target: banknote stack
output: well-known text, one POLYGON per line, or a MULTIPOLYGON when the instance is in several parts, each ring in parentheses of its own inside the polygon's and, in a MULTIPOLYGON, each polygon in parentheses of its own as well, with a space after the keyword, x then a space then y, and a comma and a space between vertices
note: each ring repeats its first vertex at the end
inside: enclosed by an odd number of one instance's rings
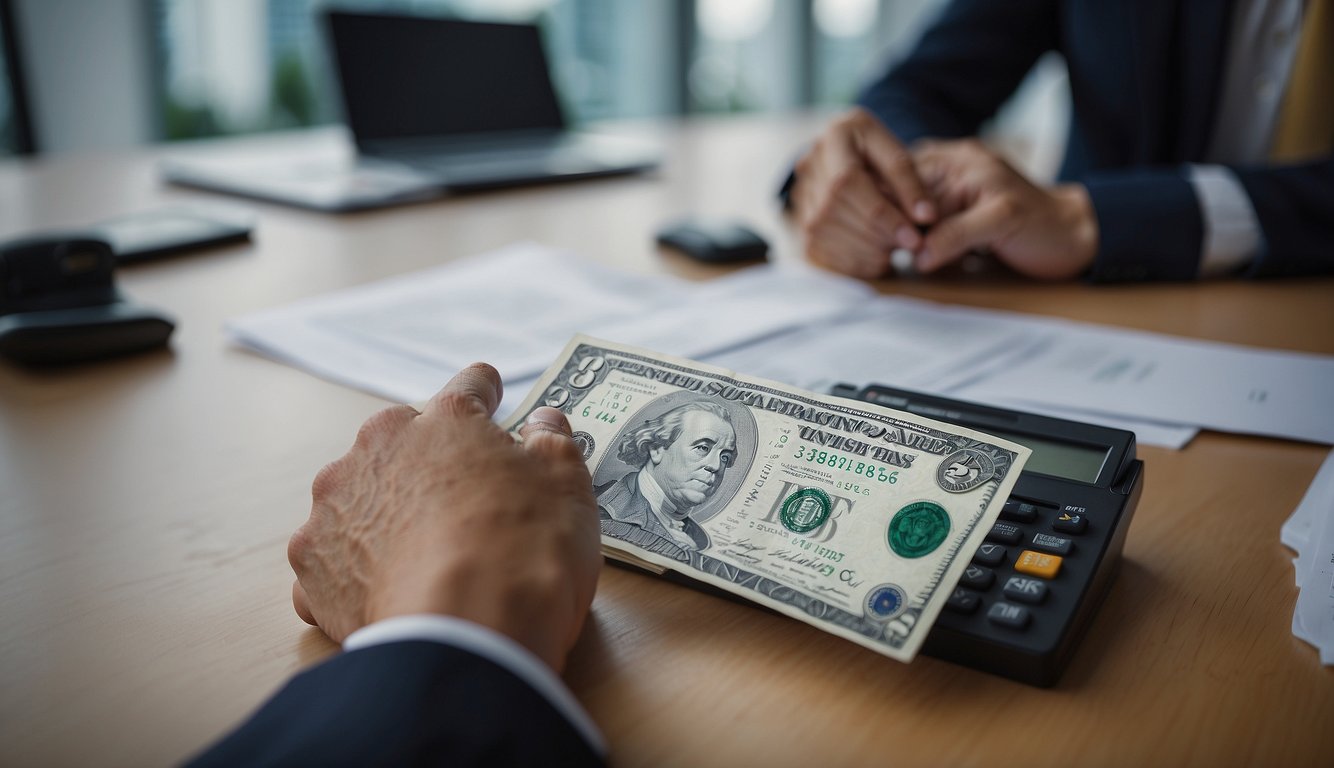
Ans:
POLYGON ((995 521, 1030 452, 1022 446, 968 429, 861 402, 819 395, 693 362, 579 336, 541 377, 506 427, 515 433, 533 408, 549 405, 565 412, 590 470, 598 502, 604 554, 659 573, 669 570, 758 603, 901 661, 912 660, 971 557, 995 521))

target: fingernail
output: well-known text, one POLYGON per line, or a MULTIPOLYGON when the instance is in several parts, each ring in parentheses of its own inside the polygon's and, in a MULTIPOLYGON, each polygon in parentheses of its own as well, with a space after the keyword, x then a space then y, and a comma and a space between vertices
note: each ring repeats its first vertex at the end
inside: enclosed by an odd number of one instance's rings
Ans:
POLYGON ((929 221, 934 218, 935 213, 933 205, 927 201, 918 201, 913 208, 914 217, 920 222, 924 223, 929 221))
POLYGON ((916 271, 921 272, 929 271, 930 261, 931 261, 929 253, 925 250, 915 255, 914 266, 916 271))
POLYGON ((902 226, 898 228, 896 235, 900 246, 909 250, 915 250, 920 243, 920 235, 914 228, 907 226, 902 226))
POLYGON ((527 424, 538 424, 554 428, 558 431, 569 434, 570 427, 567 419, 561 411, 548 407, 541 407, 531 412, 527 418, 527 424))

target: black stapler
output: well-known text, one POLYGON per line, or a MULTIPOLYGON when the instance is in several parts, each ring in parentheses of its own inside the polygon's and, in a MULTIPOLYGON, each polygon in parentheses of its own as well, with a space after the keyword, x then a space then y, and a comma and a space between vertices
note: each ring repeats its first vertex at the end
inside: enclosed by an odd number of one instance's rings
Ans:
POLYGON ((164 315, 128 301, 114 286, 115 254, 108 243, 93 236, 77 233, 33 238, 0 244, 0 356, 28 365, 52 365, 100 360, 164 346, 174 328, 174 323, 164 315))

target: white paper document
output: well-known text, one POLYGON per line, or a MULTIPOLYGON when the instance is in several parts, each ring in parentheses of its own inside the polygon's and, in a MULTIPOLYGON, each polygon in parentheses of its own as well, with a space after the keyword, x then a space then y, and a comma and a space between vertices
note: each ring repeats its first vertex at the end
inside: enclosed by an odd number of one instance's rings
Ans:
POLYGON ((1031 403, 1117 417, 1189 424, 1229 432, 1274 436, 1334 445, 1334 357, 1246 347, 1072 323, 1010 364, 1007 375, 991 377, 961 391, 972 398, 1031 403))
POLYGON ((856 313, 809 325, 710 357, 707 362, 818 392, 827 392, 836 382, 859 386, 874 383, 971 400, 1071 420, 1086 422, 1135 432, 1139 443, 1181 449, 1198 431, 1195 427, 1097 414, 969 392, 979 381, 1006 376, 1028 348, 1047 343, 1053 332, 1051 321, 1012 314, 935 304, 910 298, 885 296, 870 301, 856 313))
POLYGON ((580 333, 715 364, 815 391, 828 391, 832 383, 881 384, 1134 431, 1140 443, 1181 449, 1202 427, 1334 444, 1334 358, 1197 341, 1024 314, 946 305, 876 293, 868 284, 799 265, 759 265, 701 284, 661 275, 623 273, 539 244, 523 243, 430 269, 244 316, 227 323, 235 342, 325 377, 401 402, 424 401, 465 364, 483 359, 498 367, 510 395, 501 408, 513 404, 574 334, 580 333))
POLYGON ((1330 452, 1298 507, 1282 527, 1281 537, 1284 544, 1298 553, 1294 565, 1300 590, 1294 611, 1292 630, 1295 636, 1315 646, 1324 665, 1334 665, 1334 452, 1330 452))
POLYGON ((321 296, 242 317, 227 323, 232 337, 240 344, 323 376, 404 403, 428 399, 449 378, 467 364, 483 359, 497 367, 509 390, 522 396, 522 383, 544 370, 574 334, 579 332, 686 357, 699 358, 807 323, 817 323, 843 313, 875 295, 866 284, 802 269, 755 268, 702 284, 656 275, 635 275, 604 268, 555 249, 526 242, 433 269, 321 296))

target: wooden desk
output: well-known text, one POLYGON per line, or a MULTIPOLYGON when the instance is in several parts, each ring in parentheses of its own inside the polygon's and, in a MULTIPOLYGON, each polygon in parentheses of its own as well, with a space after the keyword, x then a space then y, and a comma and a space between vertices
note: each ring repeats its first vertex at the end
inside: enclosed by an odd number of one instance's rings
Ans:
MULTIPOLYGON (((0 763, 150 765, 179 761, 231 727, 294 672, 334 652, 334 646, 292 614, 284 542, 308 512, 310 480, 320 466, 345 451, 359 424, 383 402, 227 346, 219 326, 234 315, 532 238, 629 270, 709 277, 719 272, 655 250, 648 235, 661 220, 693 209, 745 215, 773 240, 778 258, 797 258, 796 242, 780 220, 771 196, 782 166, 819 125, 813 117, 694 122, 648 128, 668 143, 669 159, 658 175, 498 193, 341 217, 261 205, 254 243, 123 270, 121 282, 130 295, 180 318, 172 351, 76 371, 38 374, 0 366, 0 763)), ((1299 501, 1328 449, 1283 441, 1205 433, 1183 452, 1143 448, 1148 484, 1126 544, 1124 570, 1059 687, 1041 691, 924 657, 906 667, 802 624, 623 570, 605 569, 588 629, 573 654, 566 679, 606 734, 620 765, 1107 764, 1328 765, 1334 750, 1334 675, 1289 629, 1297 588, 1278 527, 1299 501)), ((942 301, 1033 312, 1217 340, 1334 354, 1334 281, 1102 287, 1039 284, 964 276, 934 281, 886 281, 883 290, 942 301)), ((218 199, 157 184, 148 150, 0 163, 0 238, 38 227, 69 226, 165 203, 218 199)))

